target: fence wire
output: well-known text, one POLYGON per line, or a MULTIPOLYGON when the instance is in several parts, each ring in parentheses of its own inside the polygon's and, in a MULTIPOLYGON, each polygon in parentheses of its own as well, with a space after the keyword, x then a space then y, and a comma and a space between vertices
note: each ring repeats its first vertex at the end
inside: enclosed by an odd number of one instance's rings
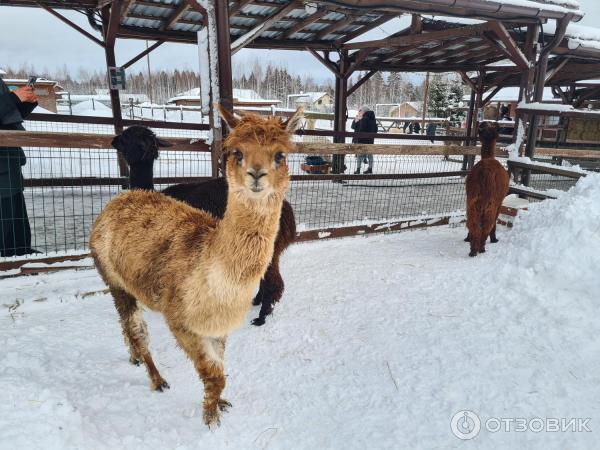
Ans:
MULTIPOLYGON (((442 216, 465 209, 464 176, 452 175, 463 168, 463 156, 387 155, 374 155, 372 164, 358 155, 345 155, 346 175, 358 172, 359 161, 361 168, 360 173, 371 167, 373 174, 399 175, 398 179, 375 179, 366 177, 338 182, 330 180, 301 180, 292 182, 287 198, 293 206, 299 230, 322 229, 354 224, 379 223, 418 217, 442 216), (416 177, 401 179, 405 174, 416 177), (434 177, 430 174, 450 174, 434 177)), ((2 192, 2 209, 0 220, 3 235, 13 235, 13 241, 5 243, 0 262, 15 253, 16 241, 26 239, 25 210, 28 216, 31 233, 31 248, 44 254, 86 249, 91 225, 106 203, 123 189, 116 151, 112 149, 68 148, 36 148, 24 148, 27 162, 21 169, 27 184, 23 194, 25 208, 20 212, 18 207, 23 205, 12 198, 7 189, 2 192)), ((162 151, 154 166, 154 177, 204 177, 211 175, 211 154, 204 152, 174 151, 162 151)), ((29 131, 112 134, 114 129, 109 125, 28 121, 25 125, 29 131)), ((574 184, 574 180, 542 174, 532 174, 532 186, 536 189, 567 189, 574 184)), ((186 137, 193 139, 206 137, 205 131, 157 128, 155 132, 162 137, 186 137)), ((289 154, 288 161, 291 175, 305 175, 302 167, 306 154, 289 154)), ((377 144, 443 145, 439 141, 378 139, 377 144)), ((329 137, 311 136, 295 136, 296 141, 328 144, 333 140, 329 137)), ((0 149, 0 158, 6 157, 5 149, 0 149)), ((166 184, 157 184, 155 189, 164 189, 166 184)), ((21 246, 16 253, 30 250, 21 246)), ((332 157, 324 152, 325 159, 332 157)))

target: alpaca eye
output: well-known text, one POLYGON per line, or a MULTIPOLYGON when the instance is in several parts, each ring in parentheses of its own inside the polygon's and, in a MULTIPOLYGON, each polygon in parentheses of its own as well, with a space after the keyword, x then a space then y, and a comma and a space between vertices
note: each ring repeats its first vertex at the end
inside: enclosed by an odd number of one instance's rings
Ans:
POLYGON ((284 159, 284 155, 283 152, 277 152, 275 155, 274 159, 276 164, 280 164, 284 159))
POLYGON ((241 151, 237 150, 236 149, 233 153, 234 156, 237 160, 240 164, 243 159, 243 153, 241 151))

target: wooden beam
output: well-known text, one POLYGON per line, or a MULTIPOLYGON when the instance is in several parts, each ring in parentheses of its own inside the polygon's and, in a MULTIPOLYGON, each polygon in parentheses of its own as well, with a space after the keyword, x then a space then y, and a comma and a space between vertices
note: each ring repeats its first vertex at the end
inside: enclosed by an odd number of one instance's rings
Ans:
POLYGON ((117 35, 117 30, 119 29, 121 18, 122 4, 122 0, 114 0, 110 7, 110 12, 109 16, 108 23, 105 30, 105 42, 107 47, 114 47, 117 35))
POLYGON ((310 52, 314 57, 332 72, 337 75, 338 73, 339 75, 339 70, 336 64, 335 64, 331 61, 320 55, 317 51, 310 48, 306 48, 306 50, 310 52))
MULTIPOLYGON (((111 143, 114 138, 113 134, 78 133, 58 132, 41 132, 6 130, 0 130, 0 141, 8 146, 40 147, 55 148, 82 148, 105 149, 108 151, 114 151, 111 143)), ((160 151, 201 151, 205 152, 209 151, 207 144, 203 140, 190 144, 190 138, 172 138, 170 137, 166 139, 173 144, 173 146, 160 151)), ((0 149, 0 155, 2 155, 2 149, 0 149)))
POLYGON ((494 21, 488 22, 490 25, 492 30, 504 45, 511 57, 510 58, 517 66, 524 70, 528 69, 530 65, 528 60, 510 35, 508 31, 501 22, 494 21))
POLYGON ((385 38, 385 39, 378 40, 344 44, 342 47, 349 50, 367 48, 386 48, 402 46, 412 46, 435 41, 443 41, 449 39, 463 38, 482 34, 490 29, 489 22, 484 24, 468 26, 440 31, 420 34, 385 38))
POLYGON ((352 55, 354 57, 350 65, 347 70, 343 75, 344 77, 348 77, 354 72, 355 72, 362 62, 372 53, 372 49, 364 49, 358 51, 352 55))
POLYGON ((125 69, 126 69, 138 61, 151 52, 157 48, 165 42, 164 40, 160 40, 162 41, 158 41, 149 47, 127 62, 121 66, 125 69))
POLYGON ((169 17, 165 18, 162 24, 159 29, 159 31, 164 31, 172 27, 183 15, 189 8, 189 4, 185 1, 182 1, 175 10, 169 17))
POLYGON ((230 17, 232 17, 236 15, 242 8, 251 3, 252 3, 252 0, 238 0, 236 4, 230 8, 230 17))
POLYGON ((551 69, 550 69, 546 75, 545 84, 549 83, 552 78, 563 69, 568 62, 570 62, 570 58, 569 57, 565 57, 565 58, 561 60, 559 64, 551 69))
POLYGON ((325 9, 317 12, 309 16, 303 20, 297 23, 289 29, 284 31, 280 36, 281 39, 286 39, 310 25, 316 22, 323 17, 330 13, 325 9))
POLYGON ((336 41, 337 44, 341 44, 349 41, 355 38, 364 34, 373 29, 386 23, 390 20, 397 16, 395 15, 384 14, 378 19, 363 25, 362 27, 356 30, 345 35, 341 38, 336 41))
POLYGON ((122 17, 127 17, 134 5, 135 2, 136 4, 135 0, 124 0, 122 6, 122 17))
POLYGON ((36 2, 39 6, 63 22, 83 35, 94 42, 102 47, 106 44, 97 38, 62 15, 40 2, 36 2))
POLYGON ((315 38, 319 40, 341 28, 350 24, 356 20, 356 17, 350 16, 344 19, 337 22, 321 30, 316 33, 315 38))
POLYGON ((377 70, 371 70, 361 77, 352 87, 348 89, 348 97, 350 96, 357 90, 376 73, 377 73, 377 70))
POLYGON ((464 70, 463 72, 462 70, 458 72, 461 77, 463 80, 473 91, 476 90, 476 85, 474 81, 468 77, 468 75, 464 70))
POLYGON ((420 15, 416 14, 412 14, 411 18, 410 33, 411 34, 418 34, 422 33, 423 29, 423 25, 422 18, 420 15))
POLYGON ((503 87, 502 85, 499 85, 495 87, 482 101, 482 107, 483 107, 488 104, 491 100, 503 87))
POLYGON ((267 30, 274 24, 286 16, 291 11, 298 8, 300 4, 294 1, 289 4, 279 9, 272 14, 261 23, 260 23, 251 30, 234 41, 231 46, 231 50, 233 54, 245 47, 258 37, 262 32, 267 30))

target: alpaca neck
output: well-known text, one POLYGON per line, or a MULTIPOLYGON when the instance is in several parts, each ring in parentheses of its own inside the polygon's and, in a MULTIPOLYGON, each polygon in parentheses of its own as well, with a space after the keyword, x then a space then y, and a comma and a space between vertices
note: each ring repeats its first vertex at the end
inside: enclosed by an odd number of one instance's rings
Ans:
POLYGON ((154 190, 153 179, 153 165, 154 161, 145 161, 141 162, 130 164, 130 185, 131 189, 139 189, 154 190))
POLYGON ((262 277, 272 257, 275 239, 278 231, 283 199, 283 195, 278 193, 263 201, 251 201, 239 197, 243 194, 233 192, 230 190, 228 194, 227 205, 225 213, 217 228, 213 250, 215 255, 222 263, 222 268, 227 272, 228 278, 242 282, 253 282, 262 277))
POLYGON ((495 156, 496 141, 494 140, 495 141, 490 141, 482 142, 481 149, 481 158, 483 159, 490 158, 494 158, 495 156))

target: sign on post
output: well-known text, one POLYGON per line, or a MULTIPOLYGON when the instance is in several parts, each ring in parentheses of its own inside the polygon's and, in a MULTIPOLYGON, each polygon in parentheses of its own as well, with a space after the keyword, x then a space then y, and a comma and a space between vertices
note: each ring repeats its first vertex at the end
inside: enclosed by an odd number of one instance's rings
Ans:
POLYGON ((109 87, 112 90, 126 90, 126 82, 125 69, 122 67, 108 67, 109 87))

